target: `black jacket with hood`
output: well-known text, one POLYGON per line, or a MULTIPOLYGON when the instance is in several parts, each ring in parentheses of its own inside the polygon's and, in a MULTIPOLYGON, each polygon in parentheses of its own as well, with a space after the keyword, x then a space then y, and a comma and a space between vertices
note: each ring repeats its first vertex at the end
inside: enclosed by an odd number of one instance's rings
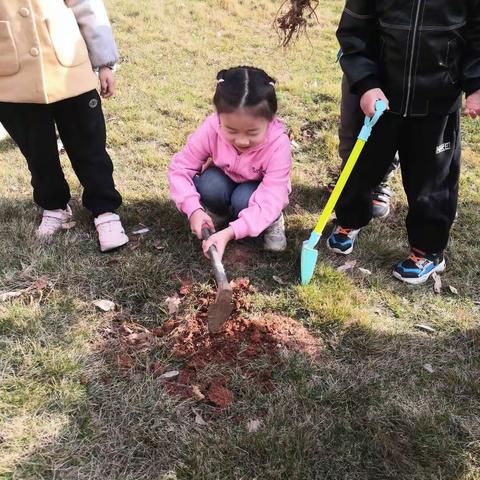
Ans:
POLYGON ((389 100, 391 112, 404 116, 446 115, 461 107, 461 92, 465 92, 467 96, 480 88, 480 0, 347 0, 337 32, 342 51, 340 62, 349 82, 352 92, 361 95, 371 88, 381 88, 389 100))

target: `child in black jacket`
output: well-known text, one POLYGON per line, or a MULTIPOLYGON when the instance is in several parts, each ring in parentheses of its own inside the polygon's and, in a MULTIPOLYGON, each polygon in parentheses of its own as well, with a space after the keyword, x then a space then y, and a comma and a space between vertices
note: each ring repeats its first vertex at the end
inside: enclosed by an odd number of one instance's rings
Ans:
POLYGON ((425 282, 433 272, 445 270, 444 250, 447 246, 450 229, 456 214, 461 147, 459 123, 462 91, 467 95, 465 113, 474 118, 480 114, 480 0, 414 0, 407 2, 396 0, 347 0, 337 33, 343 53, 340 62, 353 94, 361 96, 361 108, 366 115, 372 116, 376 99, 384 100, 389 106, 389 110, 375 128, 350 178, 336 209, 338 223, 326 244, 337 253, 346 254, 351 252, 360 229, 368 224, 372 217, 372 190, 381 180, 387 170, 396 151, 399 153, 404 186, 409 206, 406 224, 412 255, 396 265, 393 272, 395 277, 407 283, 418 284, 425 282))

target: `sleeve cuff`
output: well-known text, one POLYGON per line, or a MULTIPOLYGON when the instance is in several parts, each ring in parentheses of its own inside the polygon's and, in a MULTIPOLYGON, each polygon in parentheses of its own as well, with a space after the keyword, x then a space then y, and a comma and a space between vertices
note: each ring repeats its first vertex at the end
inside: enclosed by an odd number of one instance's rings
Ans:
POLYGON ((187 216, 189 220, 191 216, 196 210, 200 209, 204 210, 198 198, 194 197, 192 197, 185 200, 182 205, 182 209, 183 213, 187 215, 187 216))
POLYGON ((248 236, 248 229, 247 225, 243 219, 240 218, 228 224, 233 229, 236 241, 237 240, 239 240, 248 236))
POLYGON ((366 91, 376 88, 381 88, 380 83, 376 76, 370 75, 365 78, 355 83, 351 88, 351 92, 361 97, 366 91))

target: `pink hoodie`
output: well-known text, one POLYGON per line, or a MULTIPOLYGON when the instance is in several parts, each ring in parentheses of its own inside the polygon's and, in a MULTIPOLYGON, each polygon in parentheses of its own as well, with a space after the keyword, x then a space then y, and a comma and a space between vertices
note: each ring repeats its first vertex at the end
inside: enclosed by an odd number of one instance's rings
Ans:
POLYGON ((247 208, 240 212, 238 219, 229 223, 234 231, 236 240, 249 236, 256 237, 275 221, 288 203, 288 197, 291 191, 290 177, 291 165, 291 148, 290 141, 283 123, 276 118, 270 123, 265 140, 257 146, 240 153, 236 150, 234 146, 226 141, 221 131, 218 114, 208 116, 202 124, 188 139, 187 144, 182 151, 173 156, 168 173, 171 196, 178 208, 189 218, 194 211, 201 209, 200 196, 193 183, 193 177, 201 172, 202 166, 211 156, 214 164, 236 183, 251 181, 262 181, 251 197, 247 208))

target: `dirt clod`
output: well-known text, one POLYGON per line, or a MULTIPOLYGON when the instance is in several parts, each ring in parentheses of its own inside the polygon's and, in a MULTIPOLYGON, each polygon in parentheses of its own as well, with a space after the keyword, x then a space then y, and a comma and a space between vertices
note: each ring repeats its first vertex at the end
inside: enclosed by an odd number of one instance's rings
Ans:
POLYGON ((212 382, 209 388, 208 393, 208 400, 218 407, 223 408, 228 408, 233 401, 233 393, 223 385, 220 383, 212 382))

